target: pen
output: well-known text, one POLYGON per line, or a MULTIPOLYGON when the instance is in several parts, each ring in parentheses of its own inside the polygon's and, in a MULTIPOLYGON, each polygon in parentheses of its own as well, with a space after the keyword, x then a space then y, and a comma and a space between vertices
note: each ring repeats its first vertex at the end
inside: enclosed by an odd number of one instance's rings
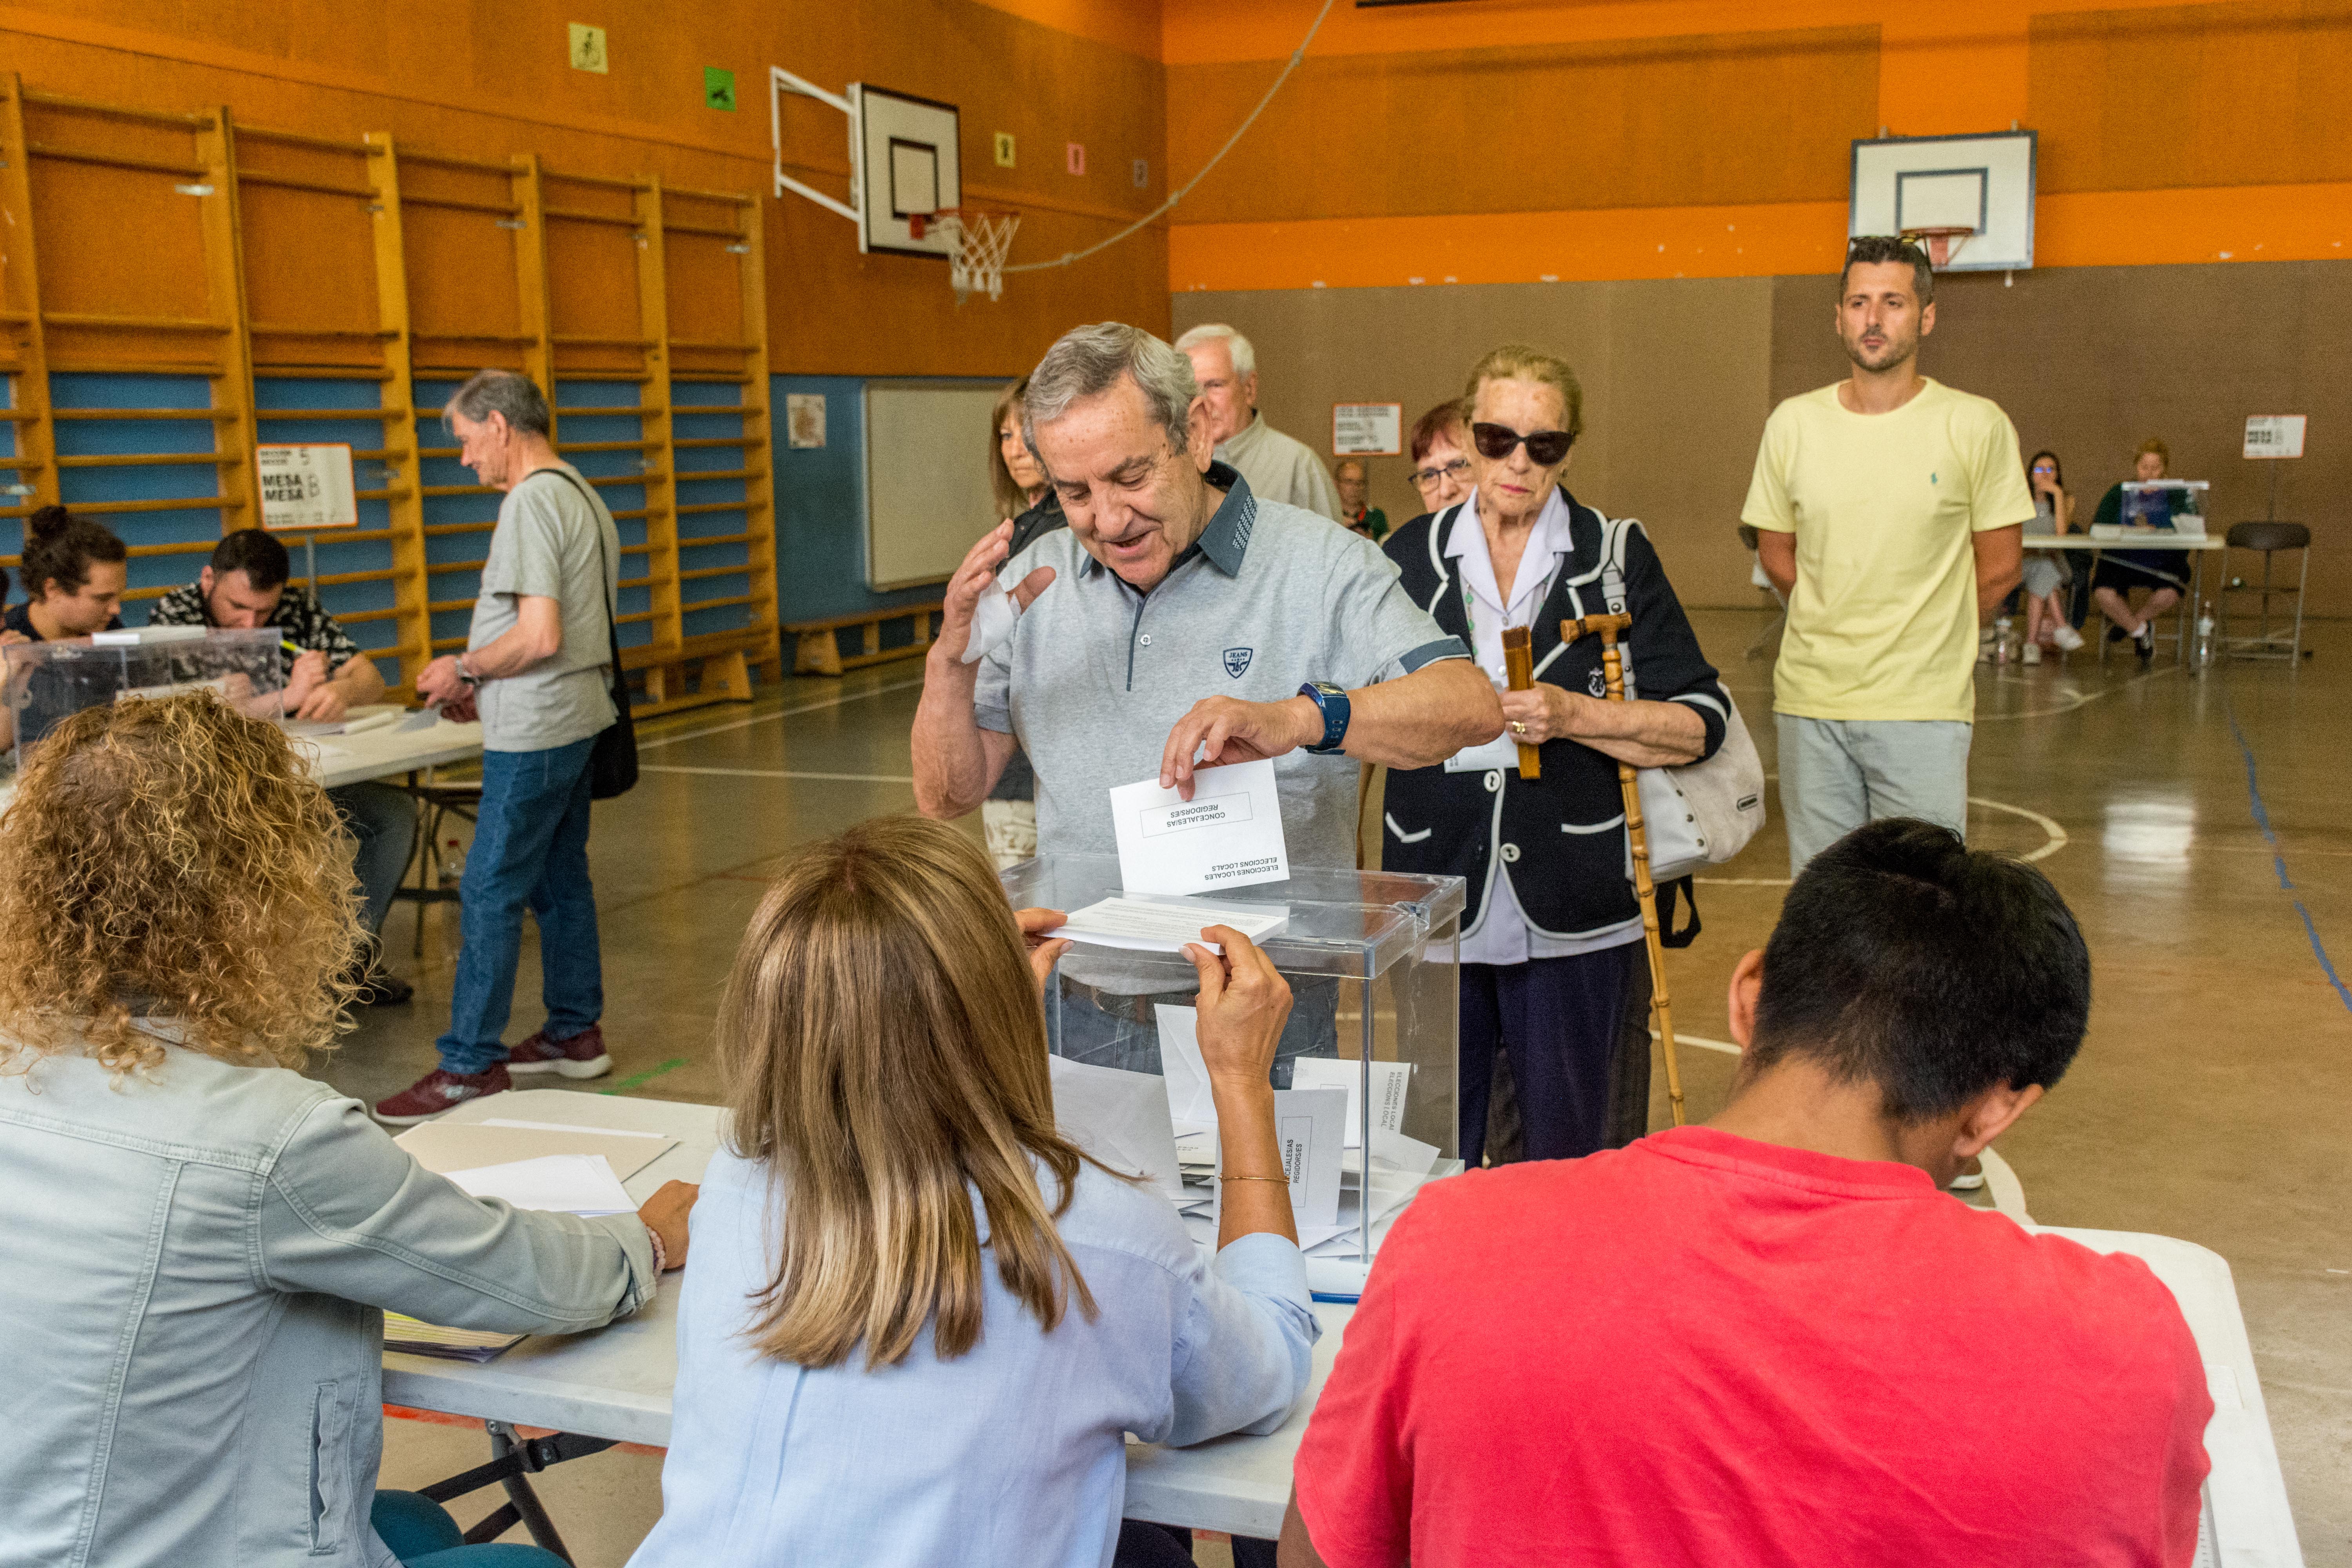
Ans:
POLYGON ((288 639, 281 638, 279 647, 287 652, 299 656, 306 650, 288 639))

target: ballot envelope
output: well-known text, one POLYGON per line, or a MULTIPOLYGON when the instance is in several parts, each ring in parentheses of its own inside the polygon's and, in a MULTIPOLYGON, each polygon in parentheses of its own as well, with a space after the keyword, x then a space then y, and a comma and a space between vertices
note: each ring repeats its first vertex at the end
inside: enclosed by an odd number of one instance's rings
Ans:
POLYGON ((1127 893, 1117 856, 1058 855, 1030 859, 1001 873, 1013 907, 1057 909, 1072 918, 1060 932, 1076 943, 1058 961, 1045 994, 1049 1048, 1067 1061, 1161 1079, 1196 1220, 1207 1212, 1217 1154, 1215 1116, 1193 1026, 1198 973, 1179 949, 1208 925, 1230 925, 1258 944, 1290 985, 1294 1005, 1272 1074, 1296 1206, 1316 1188, 1300 1165, 1312 1163, 1339 1188, 1337 1212, 1299 1213, 1302 1245, 1310 1258, 1369 1261, 1381 1237, 1423 1182, 1457 1171, 1459 942, 1465 884, 1459 878, 1293 868, 1287 879, 1187 897, 1127 893))
POLYGON ((5 648, 5 698, 21 757, 73 712, 131 697, 160 697, 199 689, 211 689, 230 703, 274 721, 280 717, 278 695, 285 685, 277 628, 143 627, 98 633, 91 637, 10 645, 5 648))

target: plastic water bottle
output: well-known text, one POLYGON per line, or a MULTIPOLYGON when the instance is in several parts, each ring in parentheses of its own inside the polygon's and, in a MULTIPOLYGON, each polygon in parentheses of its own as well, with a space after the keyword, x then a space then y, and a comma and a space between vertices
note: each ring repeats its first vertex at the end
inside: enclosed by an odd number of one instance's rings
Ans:
POLYGON ((2196 623, 2193 653, 2194 668, 2201 673, 2210 669, 2216 654, 2216 626, 2210 602, 2202 602, 2196 623))
POLYGON ((1993 660, 1998 666, 2016 662, 2021 652, 2011 618, 2001 615, 1994 623, 1993 660))
POLYGON ((456 886, 462 879, 465 862, 465 854, 459 840, 453 837, 446 841, 440 866, 442 886, 456 886))

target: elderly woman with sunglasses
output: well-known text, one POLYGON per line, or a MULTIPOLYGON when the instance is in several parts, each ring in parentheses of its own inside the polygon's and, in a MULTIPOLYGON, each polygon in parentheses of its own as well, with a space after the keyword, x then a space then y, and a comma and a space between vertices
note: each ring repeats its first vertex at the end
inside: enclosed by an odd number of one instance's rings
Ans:
POLYGON ((1636 525, 1612 525, 1560 484, 1581 426, 1580 384, 1565 362, 1533 347, 1506 344, 1480 360, 1466 385, 1473 483, 1464 499, 1402 527, 1385 545, 1411 597, 1466 644, 1499 689, 1507 687, 1501 633, 1508 626, 1531 629, 1532 689, 1503 692, 1505 734, 1434 767, 1390 773, 1385 801, 1384 868, 1464 876, 1470 886, 1461 951, 1461 1150, 1473 1166, 1483 1157, 1495 1053, 1507 1052, 1531 1159, 1579 1157, 1646 1131, 1648 1094, 1647 971, 1640 912, 1631 887, 1618 763, 1671 767, 1709 757, 1722 742, 1730 708, 1653 548, 1636 525), (1562 621, 1622 610, 1633 620, 1624 637, 1629 702, 1607 701, 1598 638, 1562 645, 1562 621), (1538 750, 1540 777, 1520 776, 1518 745, 1538 750), (1603 558, 1612 534, 1622 545, 1613 563, 1603 558))

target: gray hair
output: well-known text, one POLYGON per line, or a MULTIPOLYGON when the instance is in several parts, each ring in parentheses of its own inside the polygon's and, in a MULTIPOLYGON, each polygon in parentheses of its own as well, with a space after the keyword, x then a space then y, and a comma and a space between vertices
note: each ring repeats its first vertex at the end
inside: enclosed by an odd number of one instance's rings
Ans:
POLYGON ((1074 329, 1055 342, 1030 374, 1023 403, 1023 436, 1033 455, 1036 453, 1035 426, 1063 417, 1076 402, 1109 391, 1123 376, 1133 378, 1151 415, 1165 431, 1175 454, 1186 453, 1190 409, 1200 391, 1190 362, 1183 353, 1145 331, 1124 323, 1106 322, 1074 329))
POLYGON ((1185 352, 1197 345, 1221 342, 1226 344, 1235 377, 1244 378, 1254 374, 1256 369, 1254 347, 1250 341, 1231 326, 1220 323, 1207 323, 1190 329, 1176 340, 1175 348, 1185 352))
POLYGON ((478 424, 493 413, 502 415, 510 429, 549 437, 551 430, 551 417, 548 401, 532 380, 516 372, 495 368, 478 371, 457 388, 444 407, 444 424, 456 415, 478 424))

